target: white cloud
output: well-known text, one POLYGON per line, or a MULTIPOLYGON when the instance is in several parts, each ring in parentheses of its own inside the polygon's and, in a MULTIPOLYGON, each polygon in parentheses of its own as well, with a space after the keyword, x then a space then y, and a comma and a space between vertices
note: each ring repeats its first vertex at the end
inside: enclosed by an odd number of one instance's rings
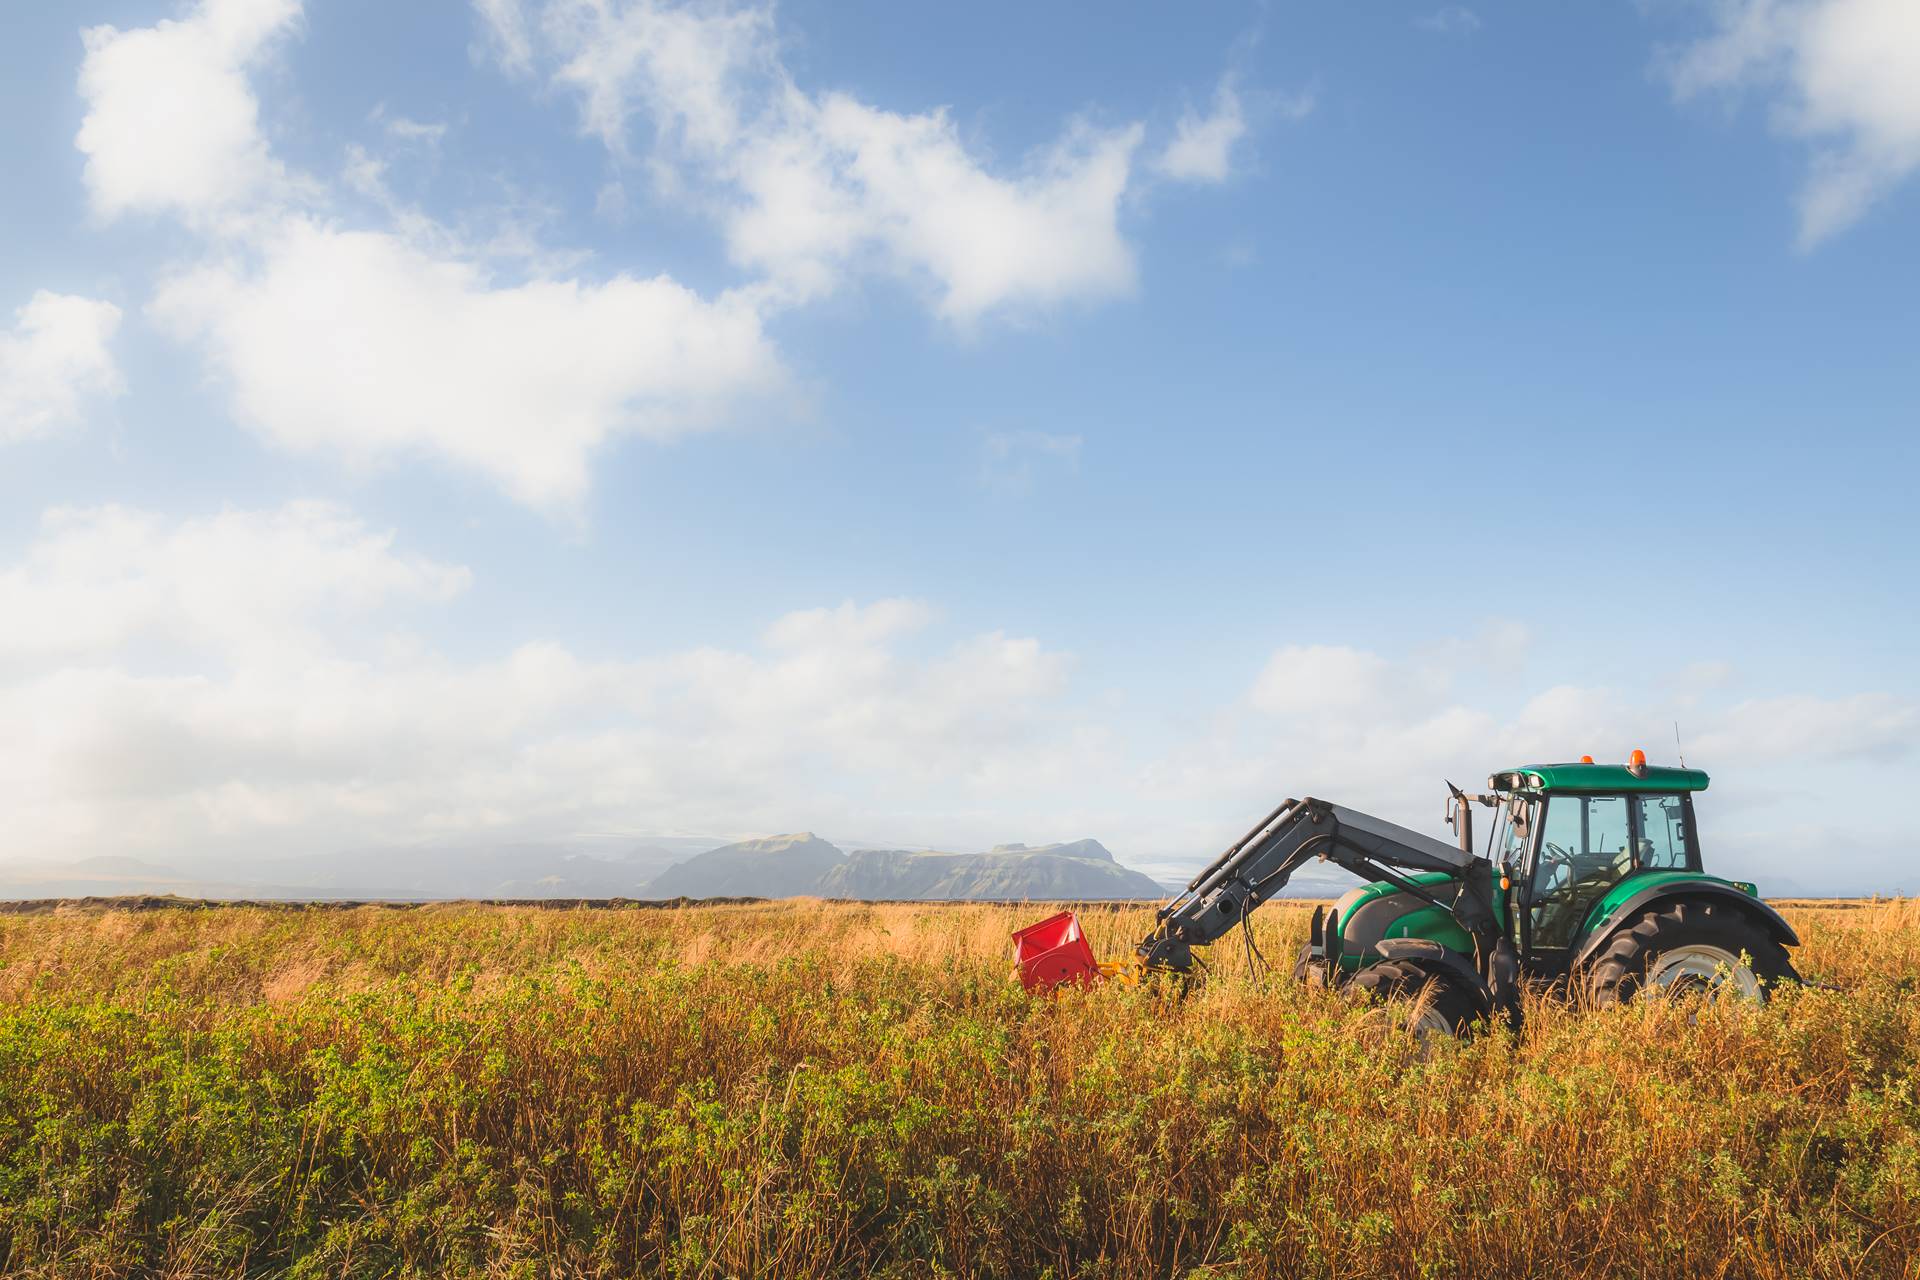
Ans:
POLYGON ((1713 0, 1713 30, 1691 44, 1664 52, 1662 62, 1676 95, 1683 100, 1706 92, 1756 89, 1775 95, 1774 125, 1780 132, 1806 140, 1813 147, 1812 170, 1800 198, 1801 243, 1809 246, 1853 224, 1876 201, 1920 168, 1920 7, 1907 0, 1713 0))
POLYGON ((300 17, 299 0, 205 0, 186 17, 126 31, 103 25, 82 32, 86 51, 80 74, 80 91, 89 106, 75 143, 86 156, 85 179, 95 211, 106 218, 129 212, 169 212, 197 219, 247 206, 272 192, 287 176, 260 133, 258 105, 247 74, 300 17))
POLYGON ((0 332, 0 444, 39 436, 79 421, 88 398, 120 394, 124 385, 108 346, 122 317, 119 308, 108 302, 41 290, 15 312, 14 328, 0 332))
POLYGON ((0 637, 0 660, 96 657, 115 654, 136 641, 230 657, 287 658, 303 648, 302 637, 326 619, 362 614, 396 599, 445 601, 466 588, 470 575, 463 569, 393 553, 391 534, 371 531, 348 512, 329 503, 299 502, 264 512, 227 511, 210 518, 171 522, 141 511, 117 507, 50 510, 43 516, 38 537, 19 564, 0 573, 0 615, 10 620, 0 637))
POLYGON ((760 186, 751 213, 734 221, 730 236, 736 255, 767 268, 778 280, 827 271, 848 238, 873 243, 902 274, 931 278, 940 294, 939 311, 948 320, 964 325, 997 310, 1104 298, 1132 291, 1135 281, 1133 252, 1118 230, 1118 208, 1143 131, 1137 125, 1109 131, 1078 124, 1013 179, 991 175, 969 155, 944 112, 906 116, 877 110, 832 94, 818 117, 819 135, 834 152, 833 176, 841 203, 857 219, 849 237, 832 230, 824 243, 795 245, 780 225, 794 208, 809 209, 805 196, 793 203, 777 186, 760 186))
POLYGON ((163 282, 153 312, 169 331, 198 344, 231 387, 234 415, 283 447, 308 452, 327 450, 363 463, 414 453, 441 457, 480 471, 522 502, 552 508, 576 503, 586 491, 591 453, 616 433, 662 439, 721 420, 738 397, 770 390, 780 379, 780 365, 752 303, 734 294, 709 301, 669 279, 545 280, 501 287, 473 262, 434 253, 389 233, 348 231, 302 218, 287 218, 260 241, 257 254, 215 260, 163 282))
POLYGON ((1349 717, 1396 713, 1412 692, 1398 670, 1380 655, 1344 646, 1312 645, 1282 647, 1270 657, 1249 694, 1253 706, 1267 714, 1297 717, 1349 717))
POLYGON ((389 136, 402 142, 427 146, 437 146, 443 139, 449 127, 443 122, 423 122, 404 117, 393 117, 385 121, 384 127, 389 136))
POLYGON ((812 94, 796 86, 780 57, 771 8, 673 7, 648 0, 553 0, 533 25, 519 9, 483 14, 495 30, 538 28, 554 64, 553 79, 580 96, 584 125, 620 156, 628 155, 630 122, 638 115, 652 125, 655 173, 669 188, 718 211, 734 262, 766 277, 775 297, 792 304, 833 290, 853 271, 882 271, 931 286, 941 316, 963 326, 992 314, 1123 295, 1135 285, 1134 252, 1119 229, 1119 209, 1144 131, 1137 125, 1102 128, 1080 120, 1009 172, 997 172, 968 147, 945 110, 905 114, 879 109, 844 93, 812 94))
POLYGON ((768 646, 777 650, 814 650, 871 645, 918 631, 931 623, 936 615, 927 602, 904 598, 894 598, 862 606, 847 601, 838 607, 796 611, 786 614, 767 629, 764 638, 768 646))
POLYGON ((587 830, 736 829, 869 816, 1030 803, 1070 762, 1095 758, 1097 745, 1057 721, 1071 661, 1033 639, 992 632, 925 644, 935 611, 906 599, 801 611, 774 620, 759 645, 744 651, 708 648, 591 662, 548 640, 459 662, 422 646, 403 626, 415 611, 441 609, 469 586, 467 570, 398 551, 390 535, 331 505, 299 503, 183 521, 117 508, 50 512, 21 560, 0 570, 0 613, 17 622, 0 641, 0 717, 16 728, 0 741, 0 803, 9 815, 9 852, 35 858, 133 851, 168 857, 325 849, 464 833, 476 838, 561 837, 587 830))
MULTIPOLYGON (((284 168, 264 140, 249 72, 301 14, 296 0, 204 0, 188 17, 126 32, 104 27, 89 31, 80 87, 89 109, 76 143, 88 156, 88 184, 97 213, 170 212, 207 236, 203 260, 167 274, 150 311, 170 333, 197 346, 229 391, 235 419, 280 446, 366 465, 413 456, 448 460, 486 476, 517 500, 552 511, 575 510, 587 491, 592 454, 616 435, 663 439, 724 422, 737 405, 782 383, 782 368, 762 325, 764 300, 739 291, 708 299, 666 277, 581 279, 568 262, 516 227, 477 246, 390 195, 380 161, 355 146, 340 181, 386 213, 390 229, 347 226, 327 185, 284 168), (516 259, 523 278, 502 280, 492 261, 516 259)), ((384 130, 409 142, 436 142, 443 127, 394 118, 384 130)))
POLYGON ((1796 695, 1744 700, 1731 707, 1698 741, 1701 753, 1761 753, 1785 759, 1801 758, 1856 760, 1883 760, 1904 757, 1920 744, 1920 707, 1910 700, 1878 692, 1830 699, 1796 695))
POLYGON ((531 69, 532 57, 531 38, 519 0, 473 0, 476 14, 480 21, 484 37, 483 45, 472 50, 475 58, 489 57, 510 74, 523 74, 531 69))
POLYGON ((803 96, 792 86, 779 59, 771 7, 685 6, 615 0, 559 0, 541 5, 535 25, 516 7, 513 19, 523 27, 537 25, 552 55, 561 61, 553 78, 581 96, 584 124, 613 151, 625 152, 629 119, 638 106, 649 113, 655 130, 701 152, 720 151, 743 142, 756 116, 807 105, 803 96))
POLYGON ((1233 147, 1246 135, 1248 127, 1240 98, 1231 75, 1223 76, 1216 88, 1211 112, 1203 117, 1189 108, 1181 115, 1174 138, 1155 160, 1155 168, 1166 177, 1177 181, 1214 184, 1223 182, 1231 175, 1233 147))

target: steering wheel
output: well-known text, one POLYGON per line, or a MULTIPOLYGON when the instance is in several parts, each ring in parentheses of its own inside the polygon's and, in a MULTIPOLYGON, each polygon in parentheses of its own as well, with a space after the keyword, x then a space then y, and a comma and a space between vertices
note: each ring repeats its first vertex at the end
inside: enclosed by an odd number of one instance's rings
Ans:
POLYGON ((1551 883, 1558 879, 1561 869, 1566 869, 1568 874, 1567 883, 1571 883, 1575 855, 1571 850, 1551 841, 1543 841, 1541 849, 1541 859, 1542 869, 1549 871, 1548 881, 1550 886, 1549 892, 1564 886, 1551 883))

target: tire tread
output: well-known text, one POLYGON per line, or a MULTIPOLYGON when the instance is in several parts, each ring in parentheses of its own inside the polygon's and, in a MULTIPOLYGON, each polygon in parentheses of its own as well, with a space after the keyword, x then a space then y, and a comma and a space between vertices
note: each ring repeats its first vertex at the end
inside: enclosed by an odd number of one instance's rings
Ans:
POLYGON ((1684 899, 1649 907, 1615 933, 1596 959, 1587 966, 1585 994, 1594 1005, 1604 1006, 1629 1002, 1636 995, 1655 956, 1675 947, 1706 942, 1749 957, 1754 972, 1761 980, 1762 995, 1781 982, 1800 982, 1786 949, 1749 915, 1709 903, 1684 899))
POLYGON ((1380 1001, 1399 999, 1415 1000, 1426 994, 1433 1008, 1451 1025, 1456 1036, 1465 1034, 1483 1015, 1475 1000, 1457 984, 1412 961, 1388 959, 1377 961, 1360 969, 1350 981, 1355 988, 1380 1001))

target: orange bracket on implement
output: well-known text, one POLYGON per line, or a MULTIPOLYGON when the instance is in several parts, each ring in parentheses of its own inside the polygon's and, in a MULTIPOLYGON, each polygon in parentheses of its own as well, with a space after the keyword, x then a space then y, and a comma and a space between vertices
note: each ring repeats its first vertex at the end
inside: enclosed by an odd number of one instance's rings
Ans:
POLYGON ((1121 966, 1097 962, 1075 913, 1067 910, 1016 932, 1013 937, 1019 979, 1029 992, 1050 992, 1064 985, 1090 986, 1103 978, 1114 976, 1121 966))

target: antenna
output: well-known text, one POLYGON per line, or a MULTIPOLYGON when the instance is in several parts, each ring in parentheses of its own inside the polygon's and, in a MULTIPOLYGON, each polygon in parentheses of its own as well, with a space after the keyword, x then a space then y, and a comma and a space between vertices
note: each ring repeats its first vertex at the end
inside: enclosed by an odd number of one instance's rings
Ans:
POLYGON ((1677 720, 1674 723, 1674 730, 1676 742, 1676 749, 1679 759, 1680 766, 1685 769, 1686 765, 1684 757, 1684 753, 1681 743, 1679 727, 1677 720))

